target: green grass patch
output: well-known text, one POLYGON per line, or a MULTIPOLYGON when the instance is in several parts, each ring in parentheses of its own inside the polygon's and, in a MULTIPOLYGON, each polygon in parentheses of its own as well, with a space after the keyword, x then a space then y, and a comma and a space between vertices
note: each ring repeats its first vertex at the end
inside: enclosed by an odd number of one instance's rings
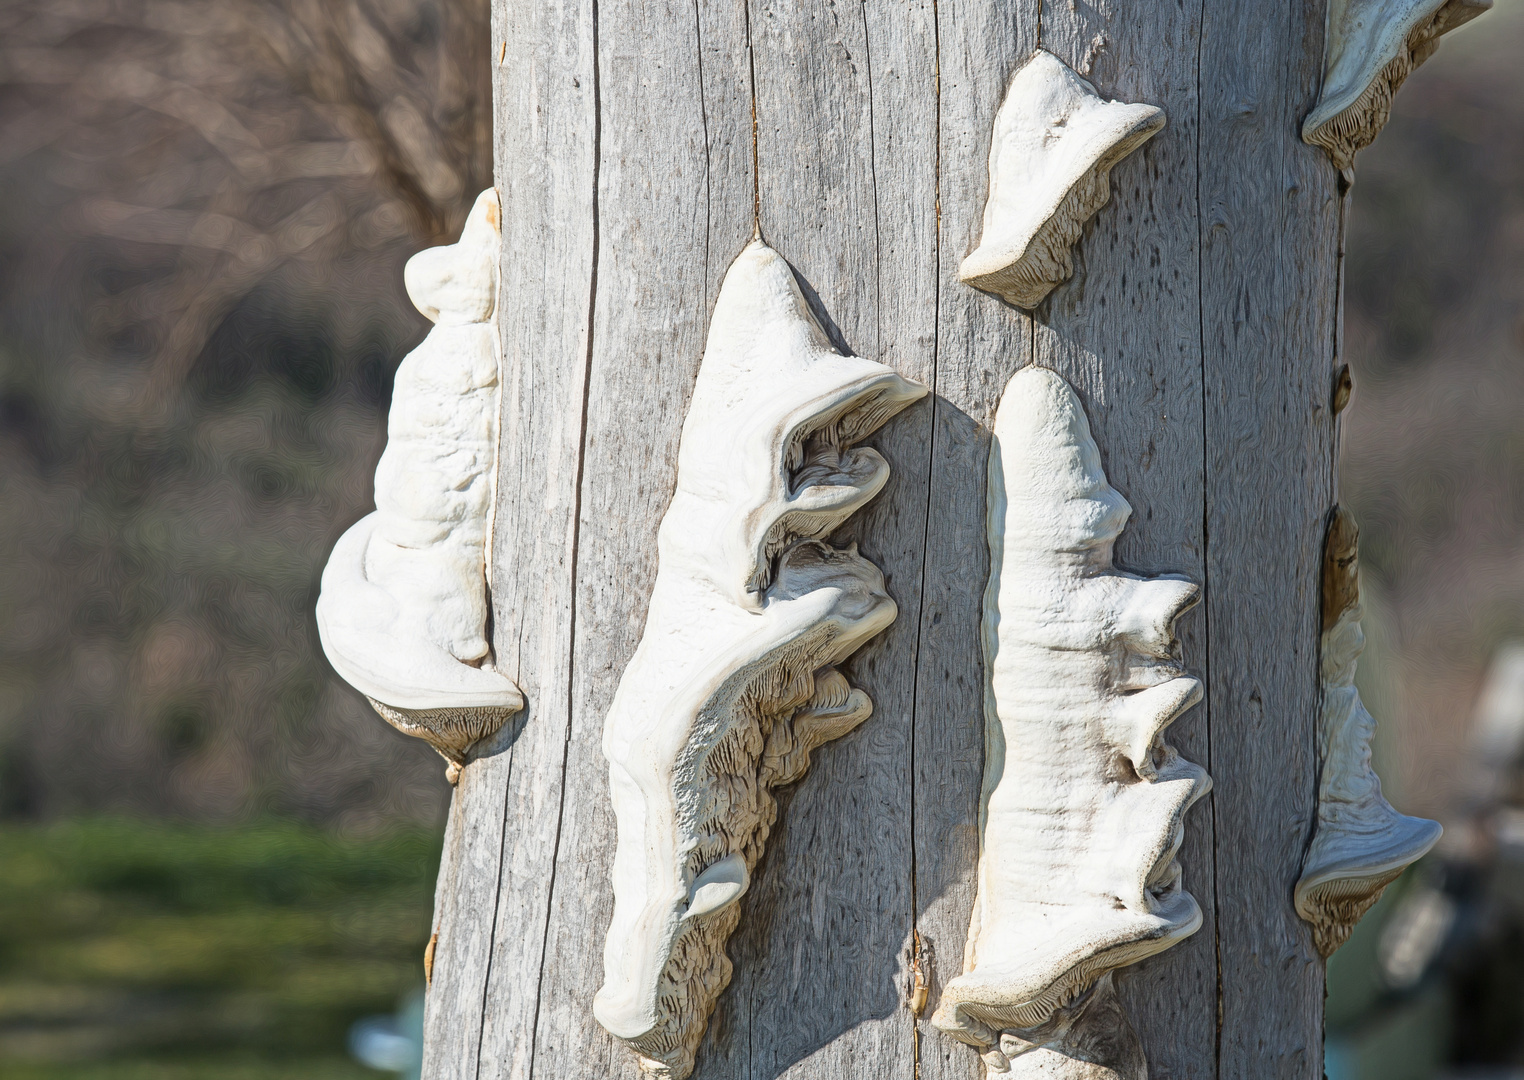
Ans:
POLYGON ((390 1011, 421 979, 421 954, 427 939, 439 840, 419 829, 354 840, 283 821, 224 828, 114 820, 86 820, 43 826, 0 824, 0 1072, 10 1080, 133 1080, 139 1076, 156 1080, 256 1080, 378 1077, 345 1057, 347 1027, 360 1016, 390 1011))

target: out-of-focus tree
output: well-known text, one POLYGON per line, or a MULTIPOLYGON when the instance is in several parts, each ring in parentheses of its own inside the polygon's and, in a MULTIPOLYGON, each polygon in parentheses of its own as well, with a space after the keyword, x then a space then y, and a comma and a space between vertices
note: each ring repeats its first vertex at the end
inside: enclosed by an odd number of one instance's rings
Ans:
POLYGON ((214 328, 240 299, 287 263, 326 277, 338 262, 403 241, 415 246, 438 242, 457 228, 470 196, 491 181, 485 16, 466 3, 407 0, 240 0, 211 4, 193 0, 51 0, 10 4, 4 12, 7 124, 0 142, 10 163, 45 150, 53 168, 45 181, 63 196, 54 211, 79 237, 159 247, 165 252, 135 281, 92 306, 93 326, 106 340, 127 341, 150 360, 154 377, 143 382, 144 412, 164 412, 214 328))
POLYGON ((310 610, 324 556, 337 532, 369 507, 369 473, 380 447, 392 369, 425 325, 400 290, 401 264, 412 251, 450 237, 490 175, 489 45, 485 2, 462 0, 9 0, 0 4, 0 507, 0 796, 11 810, 51 813, 129 805, 160 812, 232 814, 264 809, 320 817, 429 812, 440 803, 435 763, 392 736, 328 670, 316 647, 310 610))
POLYGON ((1378 754, 1390 755, 1380 771, 1404 810, 1442 817, 1467 797, 1464 734, 1486 664, 1498 644, 1524 635, 1524 326, 1524 87, 1518 61, 1524 46, 1524 4, 1507 3, 1451 36, 1396 99, 1390 124, 1359 160, 1347 245, 1347 354, 1354 370, 1355 394, 1344 426, 1346 491, 1361 526, 1361 562, 1389 624, 1392 655, 1378 754))

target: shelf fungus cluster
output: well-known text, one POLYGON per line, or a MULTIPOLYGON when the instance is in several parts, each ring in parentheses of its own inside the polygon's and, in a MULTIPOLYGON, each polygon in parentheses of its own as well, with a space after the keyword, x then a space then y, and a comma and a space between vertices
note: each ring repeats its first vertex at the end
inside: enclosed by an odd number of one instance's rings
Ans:
POLYGON ((979 246, 960 264, 959 279, 1026 309, 1034 308, 1058 285, 1073 275, 1072 249, 1087 222, 1109 200, 1111 168, 1165 126, 1164 111, 1152 105, 1108 101, 1100 97, 1092 85, 1051 54, 1039 49, 1013 77, 995 120, 989 159, 989 188, 979 246))
POLYGON ((1182 887, 1177 855, 1186 810, 1210 789, 1210 779, 1163 740, 1164 729, 1201 698, 1201 685, 1180 667, 1173 624, 1197 600, 1197 586, 1179 577, 1142 578, 1115 569, 1112 549, 1132 510, 1107 481, 1082 408, 1068 383, 1051 371, 1028 366, 1011 379, 997 411, 988 480, 989 581, 984 596, 986 754, 976 899, 962 973, 946 985, 931 1023, 947 1034, 978 1049, 990 1071, 1078 1080, 1141 1080, 1146 1072, 1140 1046, 1112 992, 1110 973, 1179 942, 1200 927, 1200 908, 1182 887))
POLYGON ((603 730, 618 834, 612 881, 616 901, 605 949, 605 982, 593 1001, 598 1022, 636 1050, 646 1071, 676 1080, 687 1076, 713 1004, 731 977, 725 946, 740 917, 740 903, 776 815, 771 789, 801 777, 815 748, 861 724, 872 710, 867 694, 851 687, 835 666, 893 622, 897 611, 878 569, 855 552, 827 542, 832 531, 877 494, 887 480, 890 466, 874 449, 854 445, 926 392, 877 362, 836 352, 811 313, 786 262, 758 238, 731 265, 718 297, 678 452, 676 489, 658 532, 658 570, 642 639, 622 677, 603 730))
POLYGON ((1325 958, 1343 944, 1360 918, 1378 900, 1385 887, 1434 845, 1442 831, 1438 822, 1402 815, 1386 801, 1372 767, 1370 744, 1376 722, 1362 704, 1355 682, 1357 659, 1364 646, 1358 579, 1358 532, 1350 512, 1338 506, 1332 516, 1325 546, 1323 567, 1321 663, 1322 705, 1319 729, 1320 773, 1317 828, 1294 892, 1296 910, 1313 928, 1315 944, 1325 958))
POLYGON ((1373 141, 1389 119, 1393 97, 1409 75, 1437 49, 1439 37, 1491 8, 1493 0, 1330 0, 1324 46, 1324 74, 1320 97, 1301 128, 1304 142, 1324 148, 1339 169, 1352 168, 1354 155, 1373 141))
POLYGON ((514 682, 494 670, 488 637, 488 564, 496 463, 500 350, 496 319, 500 207, 491 189, 477 199, 458 243, 419 252, 405 266, 405 285, 412 300, 436 325, 398 367, 388 425, 388 443, 375 471, 375 511, 352 526, 337 542, 322 576, 316 616, 324 650, 339 675, 364 694, 383 717, 404 732, 425 739, 447 759, 452 781, 476 742, 495 733, 524 703, 514 682))

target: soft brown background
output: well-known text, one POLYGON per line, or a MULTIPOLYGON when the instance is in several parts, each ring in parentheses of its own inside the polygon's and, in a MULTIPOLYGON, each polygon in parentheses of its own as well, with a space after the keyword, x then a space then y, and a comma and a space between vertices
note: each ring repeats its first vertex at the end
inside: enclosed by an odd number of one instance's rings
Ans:
POLYGON ((1524 63, 1524 4, 1503 0, 1496 9, 1450 36, 1400 92, 1391 122, 1372 148, 1359 155, 1347 249, 1346 314, 1347 354, 1355 376, 1355 393, 1344 420, 1343 493, 1360 521, 1371 649, 1362 678, 1381 724, 1377 760, 1390 795, 1404 810, 1442 817, 1466 791, 1465 738, 1486 665, 1501 642, 1524 637, 1524 63))
POLYGON ((13 0, 0 5, 0 609, 0 806, 9 814, 45 818, 99 811, 184 815, 211 821, 271 812, 332 824, 438 817, 446 795, 436 757, 394 734, 326 666, 311 615, 320 570, 338 533, 368 509, 394 368, 428 326, 401 291, 401 263, 417 248, 452 239, 474 195, 490 182, 486 4, 449 0, 13 0))
MULTIPOLYGON (((224 818, 271 811, 327 822, 436 819, 446 795, 431 755, 383 726, 321 659, 310 612, 319 571, 335 536, 368 508, 393 369, 427 326, 400 291, 400 265, 413 250, 451 237, 474 193, 488 183, 486 5, 455 0, 223 0, 10 0, 0 6, 0 627, 0 808, 12 815, 51 817, 99 809, 224 818)), ((1380 755, 1390 790, 1405 809, 1441 815, 1464 783, 1462 743, 1483 670, 1497 643, 1524 633, 1524 79, 1524 4, 1509 3, 1451 36, 1401 92, 1390 127, 1360 159, 1349 235, 1346 330, 1357 389, 1344 428, 1344 496, 1360 516, 1373 649, 1363 681, 1383 707, 1380 755)))
MULTIPOLYGON (((291 817, 351 835, 406 821, 437 827, 448 795, 438 757, 383 725, 322 659, 312 615, 319 573, 336 536, 371 507, 371 473, 383 443, 392 372, 428 326, 401 291, 401 264, 415 250, 453 237, 473 196, 490 182, 489 37, 485 0, 0 0, 0 824, 55 850, 58 838, 32 825, 92 815, 218 823, 291 817)), ((1382 726, 1377 749, 1388 792, 1403 809, 1444 817, 1466 795, 1465 733, 1491 653, 1524 630, 1524 2, 1503 0, 1497 10, 1451 36, 1401 92, 1387 131, 1359 159, 1348 239, 1346 341, 1357 389, 1344 423, 1343 495, 1362 521, 1370 649, 1361 682, 1382 726)), ((44 936, 7 908, 6 1001, 34 1004, 38 974, 85 983, 67 964, 8 952, 15 941, 44 936)), ((112 1000, 207 1000, 206 988, 142 962, 133 977, 90 968, 112 1000)), ((397 903, 400 930, 350 933, 358 964, 373 964, 376 942, 411 958, 428 916, 422 888, 397 903)), ((34 1023, 71 1054, 102 1024, 89 996, 34 1023)), ((331 997, 310 1046, 341 1057, 343 1024, 393 992, 388 984, 361 1003, 331 997)), ((268 930, 242 941, 251 980, 279 966, 268 930)), ((115 1006, 112 1054, 151 1027, 140 1014, 115 1006)), ((128 932, 81 908, 103 943, 94 955, 121 955, 128 932)), ((173 967, 186 943, 144 935, 141 954, 173 967)), ((269 842, 271 880, 290 879, 284 832, 269 842)), ((297 937, 301 963, 343 973, 308 937, 297 937)), ((144 857, 108 832, 101 844, 141 874, 144 857)), ((262 1039, 292 1044, 284 1013, 270 1012, 262 1039)), ((169 863, 196 844, 169 830, 158 854, 169 863)), ((194 1009, 166 1043, 209 1030, 194 1009)), ((56 938, 96 948, 75 923, 58 924, 56 938)), ((4 1012, 5 1039, 36 1033, 4 1012)), ((19 860, 0 852, 0 877, 13 884, 19 860)), ((173 918, 144 917, 158 930, 186 925, 181 908, 173 918)), ((186 881, 202 881, 215 858, 184 868, 186 881)), ((313 1016, 313 1001, 295 994, 291 1015, 313 1016)), ((314 840, 313 865, 341 861, 314 840)), ((224 891, 241 898, 250 888, 235 874, 224 891)), ((292 968, 291 985, 309 988, 308 968, 292 968)), ((332 903, 352 908, 352 884, 332 903)), ((218 922, 206 939, 233 940, 218 922)), ((168 1076, 157 1059, 140 1075, 168 1076)))

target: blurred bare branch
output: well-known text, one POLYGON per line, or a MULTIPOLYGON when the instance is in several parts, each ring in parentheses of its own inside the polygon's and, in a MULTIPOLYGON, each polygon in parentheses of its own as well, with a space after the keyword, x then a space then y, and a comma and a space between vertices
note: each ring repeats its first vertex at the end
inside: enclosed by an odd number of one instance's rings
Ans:
POLYGON ((0 507, 0 815, 121 808, 222 817, 261 811, 355 821, 431 814, 445 798, 437 764, 391 733, 321 660, 311 613, 320 568, 336 535, 370 506, 370 476, 383 438, 391 370, 425 324, 400 289, 405 257, 456 232, 475 194, 491 182, 487 0, 0 0, 0 507))
POLYGON ((137 329, 152 362, 136 403, 143 423, 166 423, 172 397, 213 330, 239 300, 286 263, 332 259, 335 244, 372 249, 403 240, 415 247, 437 242, 457 229, 469 197, 490 182, 490 121, 485 0, 121 0, 17 0, 0 11, 0 152, 10 162, 50 148, 55 180, 76 197, 60 208, 59 224, 85 238, 175 249, 162 274, 103 302, 104 309, 90 312, 91 325, 109 335, 137 329), (373 227, 359 235, 349 224, 367 216, 373 227))

